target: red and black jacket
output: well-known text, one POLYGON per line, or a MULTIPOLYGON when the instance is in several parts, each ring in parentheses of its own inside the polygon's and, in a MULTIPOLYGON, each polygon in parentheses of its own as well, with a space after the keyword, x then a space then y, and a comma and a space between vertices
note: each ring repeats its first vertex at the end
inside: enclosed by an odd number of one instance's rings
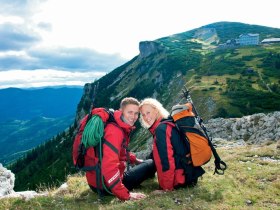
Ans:
MULTIPOLYGON (((102 174, 104 177, 106 186, 110 189, 115 196, 122 200, 128 200, 130 197, 128 189, 123 185, 122 181, 124 172, 126 165, 127 157, 129 157, 129 163, 134 164, 136 160, 136 156, 133 154, 128 152, 127 149, 130 139, 130 134, 134 127, 127 124, 121 120, 122 111, 114 111, 114 117, 115 123, 108 123, 104 131, 104 138, 103 149, 102 154, 103 154, 101 170, 102 174)), ((96 171, 88 171, 86 174, 88 184, 96 188, 96 171)))
POLYGON ((173 123, 160 118, 152 125, 149 129, 152 134, 154 138, 153 143, 153 155, 155 163, 157 170, 158 180, 160 187, 164 190, 173 190, 177 186, 185 184, 185 180, 184 169, 180 165, 178 161, 179 159, 175 158, 174 148, 174 144, 177 144, 176 147, 184 149, 184 145, 178 145, 181 144, 180 135, 178 131, 173 123))

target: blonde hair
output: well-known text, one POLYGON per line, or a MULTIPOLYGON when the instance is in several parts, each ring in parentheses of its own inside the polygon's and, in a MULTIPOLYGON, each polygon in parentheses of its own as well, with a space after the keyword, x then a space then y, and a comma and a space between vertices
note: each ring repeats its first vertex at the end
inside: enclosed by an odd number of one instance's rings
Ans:
POLYGON ((139 106, 140 104, 140 102, 135 98, 131 97, 127 97, 123 99, 122 100, 120 104, 120 109, 124 109, 128 104, 133 104, 139 106))
POLYGON ((168 111, 167 111, 159 101, 153 98, 147 98, 143 100, 142 100, 139 107, 140 109, 140 121, 141 125, 145 128, 149 128, 150 127, 144 120, 141 113, 141 109, 143 105, 149 105, 154 108, 159 112, 159 116, 163 118, 168 118, 169 114, 170 115, 168 111))

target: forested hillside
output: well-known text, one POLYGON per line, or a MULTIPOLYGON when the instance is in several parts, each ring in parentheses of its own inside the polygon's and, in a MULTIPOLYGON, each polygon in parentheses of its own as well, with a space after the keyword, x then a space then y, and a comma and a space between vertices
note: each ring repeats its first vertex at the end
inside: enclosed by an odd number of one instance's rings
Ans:
POLYGON ((19 158, 24 157, 25 153, 33 148, 38 146, 47 141, 55 135, 59 133, 69 127, 73 123, 74 119, 74 115, 57 118, 36 117, 32 119, 28 120, 16 120, 10 121, 0 122, 0 133, 2 137, 0 140, 0 144, 2 145, 0 152, 0 163, 6 165, 11 163, 19 158))

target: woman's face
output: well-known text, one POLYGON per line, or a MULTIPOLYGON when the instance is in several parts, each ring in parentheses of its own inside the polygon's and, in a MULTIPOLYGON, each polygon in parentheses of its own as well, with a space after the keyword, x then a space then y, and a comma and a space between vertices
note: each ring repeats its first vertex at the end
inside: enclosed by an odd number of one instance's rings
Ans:
POLYGON ((158 110, 150 105, 143 105, 141 108, 140 112, 144 121, 150 126, 154 124, 153 123, 157 120, 158 116, 158 110))

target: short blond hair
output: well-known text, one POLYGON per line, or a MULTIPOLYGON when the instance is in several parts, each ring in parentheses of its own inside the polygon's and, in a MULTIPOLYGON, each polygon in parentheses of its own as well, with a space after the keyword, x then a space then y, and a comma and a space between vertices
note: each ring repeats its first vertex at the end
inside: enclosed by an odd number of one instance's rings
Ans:
POLYGON ((140 102, 135 98, 131 97, 127 97, 123 99, 122 100, 120 104, 120 109, 124 109, 127 105, 132 104, 139 106, 140 104, 140 102))
POLYGON ((143 119, 141 112, 141 107, 144 105, 149 105, 156 109, 159 113, 159 115, 163 118, 168 118, 169 114, 170 115, 168 111, 167 111, 159 101, 153 98, 147 98, 143 100, 142 100, 139 107, 140 109, 140 121, 141 125, 145 128, 149 128, 149 126, 143 119))

